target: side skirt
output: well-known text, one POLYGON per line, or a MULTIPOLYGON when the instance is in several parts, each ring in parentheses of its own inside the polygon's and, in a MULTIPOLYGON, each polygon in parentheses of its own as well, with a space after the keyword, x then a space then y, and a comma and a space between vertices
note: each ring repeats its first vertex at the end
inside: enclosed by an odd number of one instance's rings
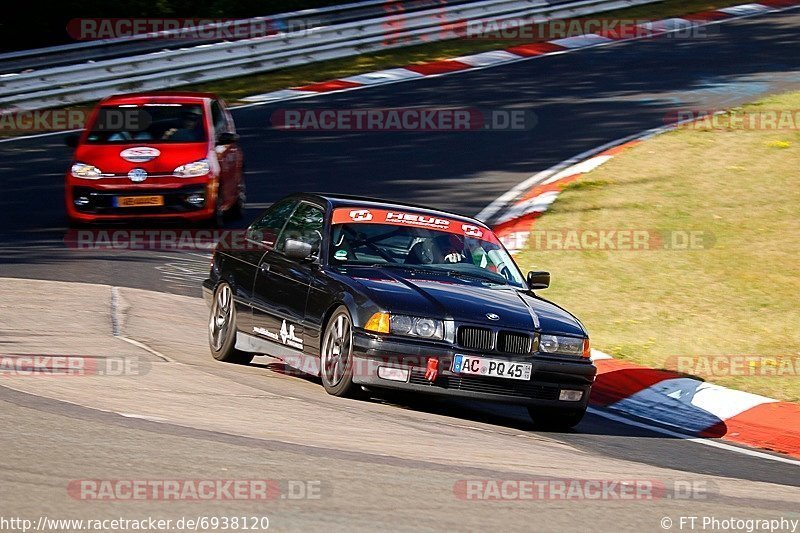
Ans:
POLYGON ((320 375, 320 361, 319 357, 306 354, 298 350, 284 346, 279 346, 273 343, 253 335, 237 331, 235 348, 242 351, 267 355, 278 359, 282 361, 288 366, 307 374, 318 376, 320 375))

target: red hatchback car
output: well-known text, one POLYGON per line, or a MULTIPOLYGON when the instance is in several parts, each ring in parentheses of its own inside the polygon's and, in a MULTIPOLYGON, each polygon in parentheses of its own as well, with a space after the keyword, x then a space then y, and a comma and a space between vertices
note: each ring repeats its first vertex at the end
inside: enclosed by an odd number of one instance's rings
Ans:
POLYGON ((112 96, 100 102, 89 118, 84 131, 69 138, 66 143, 75 149, 73 163, 66 175, 65 199, 68 219, 73 223, 125 220, 133 218, 161 219, 176 218, 220 224, 225 214, 241 215, 245 201, 245 185, 243 175, 243 156, 232 119, 223 101, 211 93, 160 92, 112 96))

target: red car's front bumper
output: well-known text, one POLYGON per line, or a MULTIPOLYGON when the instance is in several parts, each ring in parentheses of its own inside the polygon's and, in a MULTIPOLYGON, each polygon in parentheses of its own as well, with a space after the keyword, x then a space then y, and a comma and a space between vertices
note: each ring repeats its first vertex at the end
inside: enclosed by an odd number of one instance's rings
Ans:
POLYGON ((198 221, 211 218, 215 212, 217 201, 217 179, 213 176, 203 176, 196 178, 179 178, 169 177, 153 178, 144 183, 133 183, 126 178, 107 178, 99 180, 79 179, 67 174, 65 192, 66 210, 69 218, 74 221, 81 222, 120 221, 130 219, 179 219, 191 221, 198 221), (118 197, 144 197, 147 196, 161 197, 164 205, 125 207, 118 205, 118 197), (197 202, 198 195, 203 199, 202 203, 197 202))

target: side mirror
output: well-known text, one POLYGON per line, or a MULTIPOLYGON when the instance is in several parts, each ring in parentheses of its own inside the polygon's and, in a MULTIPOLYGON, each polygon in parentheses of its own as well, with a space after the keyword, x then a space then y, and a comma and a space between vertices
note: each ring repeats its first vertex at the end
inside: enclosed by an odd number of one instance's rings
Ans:
POLYGON ((218 135, 217 141, 217 145, 228 145, 233 144, 239 141, 240 137, 238 134, 229 132, 223 132, 218 135))
POLYGON ((312 258, 312 245, 298 240, 290 239, 286 239, 283 252, 286 257, 292 260, 299 261, 304 261, 312 258))
POLYGON ((65 145, 70 148, 77 148, 79 142, 80 136, 80 132, 72 132, 65 135, 64 140, 65 145))
POLYGON ((549 287, 550 283, 550 273, 545 271, 529 271, 527 275, 527 282, 529 289, 533 290, 538 289, 545 289, 549 287))

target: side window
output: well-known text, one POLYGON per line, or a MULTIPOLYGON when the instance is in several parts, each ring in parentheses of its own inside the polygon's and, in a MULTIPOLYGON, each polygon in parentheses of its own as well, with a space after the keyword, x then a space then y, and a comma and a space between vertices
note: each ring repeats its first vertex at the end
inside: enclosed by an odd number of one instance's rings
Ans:
POLYGON ((287 223, 283 232, 275 249, 279 252, 283 250, 287 239, 292 239, 301 241, 312 245, 312 249, 316 255, 318 254, 322 238, 324 211, 317 206, 303 202, 298 207, 287 223))
POLYGON ((211 112, 215 135, 216 138, 222 133, 227 131, 227 121, 224 113, 217 100, 213 100, 211 104, 211 112))
POLYGON ((247 238, 254 241, 262 243, 270 248, 274 247, 278 237, 286 222, 297 204, 297 200, 291 199, 287 199, 274 204, 255 222, 247 229, 247 238))

